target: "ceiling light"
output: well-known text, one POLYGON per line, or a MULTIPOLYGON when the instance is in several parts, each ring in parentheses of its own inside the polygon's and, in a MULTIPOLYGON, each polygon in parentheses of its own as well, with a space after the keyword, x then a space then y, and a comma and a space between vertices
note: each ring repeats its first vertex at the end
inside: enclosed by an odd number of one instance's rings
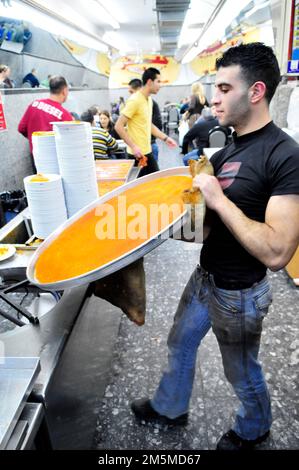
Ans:
POLYGON ((1 10, 4 8, 0 5, 0 15, 3 14, 11 18, 16 19, 30 23, 56 36, 60 36, 73 41, 83 46, 103 52, 107 52, 107 45, 93 37, 80 31, 73 26, 64 23, 54 18, 31 7, 15 1, 11 1, 11 8, 5 9, 5 13, 1 10))
POLYGON ((204 50, 218 39, 219 40, 225 36, 225 28, 232 22, 232 18, 236 18, 240 12, 249 2, 249 0, 238 0, 238 3, 233 0, 222 1, 222 4, 217 6, 207 23, 206 30, 205 27, 197 40, 198 46, 194 47, 195 44, 187 50, 182 60, 182 64, 189 62, 195 58, 198 54, 204 50))
POLYGON ((200 31, 204 25, 200 20, 201 20, 202 11, 202 7, 197 0, 191 0, 190 3, 189 8, 186 13, 182 27, 180 32, 180 36, 178 42, 178 48, 191 43, 199 36, 200 31))

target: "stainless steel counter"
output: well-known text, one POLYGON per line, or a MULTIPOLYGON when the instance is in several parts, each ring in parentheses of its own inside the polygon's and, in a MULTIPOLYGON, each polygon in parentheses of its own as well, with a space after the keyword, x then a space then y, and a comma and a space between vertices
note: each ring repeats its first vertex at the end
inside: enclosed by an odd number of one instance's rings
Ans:
POLYGON ((33 388, 35 381, 40 370, 40 362, 38 357, 7 357, 0 359, 0 449, 4 450, 8 442, 22 412, 28 398, 33 388))

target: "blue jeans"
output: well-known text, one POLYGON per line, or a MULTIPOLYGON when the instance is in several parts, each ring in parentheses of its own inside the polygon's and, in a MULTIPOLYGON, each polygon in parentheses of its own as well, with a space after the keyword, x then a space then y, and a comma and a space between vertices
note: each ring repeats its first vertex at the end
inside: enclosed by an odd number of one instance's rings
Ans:
POLYGON ((225 375, 232 386, 241 403, 240 407, 237 412, 233 429, 242 439, 255 439, 269 430, 272 422, 270 399, 267 387, 258 358, 263 319, 267 312, 272 299, 269 284, 266 277, 248 289, 238 290, 226 290, 216 287, 212 275, 206 273, 198 266, 188 282, 181 298, 168 339, 169 356, 167 368, 164 372, 157 390, 151 402, 153 407, 157 412, 170 418, 174 418, 188 411, 195 372, 197 350, 201 341, 212 326, 221 351, 225 375))
POLYGON ((158 162, 159 150, 158 144, 155 142, 154 141, 151 145, 152 151, 153 156, 156 161, 157 162, 158 162))
POLYGON ((190 152, 184 155, 183 160, 184 165, 187 166, 188 166, 188 160, 191 159, 198 160, 199 158, 198 149, 195 149, 190 152))

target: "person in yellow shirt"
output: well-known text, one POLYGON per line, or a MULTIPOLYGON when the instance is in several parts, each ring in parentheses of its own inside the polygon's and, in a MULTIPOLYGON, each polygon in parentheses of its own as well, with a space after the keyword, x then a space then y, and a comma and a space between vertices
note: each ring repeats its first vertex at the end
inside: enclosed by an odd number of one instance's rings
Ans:
POLYGON ((131 96, 127 101, 115 125, 115 130, 128 146, 127 151, 129 158, 135 158, 137 162, 141 159, 143 155, 147 157, 147 166, 143 167, 139 173, 139 177, 159 170, 159 167, 153 156, 151 149, 151 134, 164 141, 169 147, 173 148, 177 147, 177 143, 171 138, 157 128, 152 122, 152 103, 151 94, 157 94, 161 86, 160 72, 156 68, 150 67, 142 74, 142 88, 131 96))

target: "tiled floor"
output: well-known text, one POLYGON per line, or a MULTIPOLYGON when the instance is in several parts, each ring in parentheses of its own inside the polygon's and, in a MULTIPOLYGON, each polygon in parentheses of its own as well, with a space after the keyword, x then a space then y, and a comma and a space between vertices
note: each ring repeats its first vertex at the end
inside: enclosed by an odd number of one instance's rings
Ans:
MULTIPOLYGON (((118 338, 116 339, 114 359, 110 379, 104 398, 100 401, 98 422, 95 438, 95 448, 100 449, 174 449, 214 449, 218 439, 232 424, 234 413, 238 402, 224 376, 218 346, 213 333, 209 332, 199 350, 197 366, 197 373, 193 391, 190 412, 191 419, 187 427, 174 428, 151 426, 142 426, 136 423, 129 406, 131 400, 153 394, 158 382, 167 357, 166 341, 176 307, 183 288, 198 260, 200 246, 173 240, 169 240, 145 257, 145 265, 147 280, 147 313, 146 324, 142 327, 136 327, 123 315, 118 338)), ((299 289, 295 287, 284 271, 270 274, 274 295, 274 302, 265 321, 260 356, 272 398, 273 422, 271 437, 261 448, 266 449, 299 449, 299 409, 298 402, 299 328, 298 315, 299 289)), ((160 167, 180 165, 180 157, 173 151, 166 151, 163 145, 160 167)))

